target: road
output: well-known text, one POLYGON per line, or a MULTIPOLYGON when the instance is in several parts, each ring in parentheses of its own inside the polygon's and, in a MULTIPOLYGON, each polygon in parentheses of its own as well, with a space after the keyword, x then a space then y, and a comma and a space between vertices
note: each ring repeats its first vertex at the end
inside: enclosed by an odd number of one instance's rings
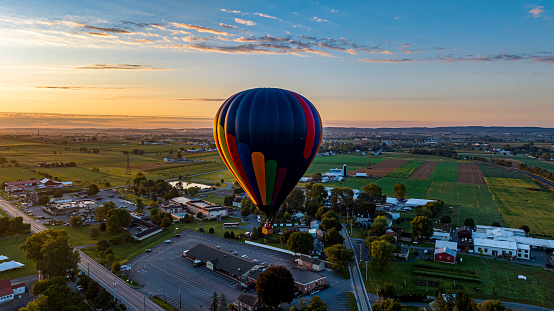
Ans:
MULTIPOLYGON (((369 299, 358 264, 358 261, 355 259, 353 264, 349 265, 349 269, 353 285, 354 291, 358 305, 359 311, 371 311, 371 305, 369 299)), ((343 225, 342 234, 345 239, 345 244, 348 249, 352 249, 356 251, 352 242, 348 235, 347 229, 343 225)))
MULTIPOLYGON (((132 310, 136 311, 145 310, 164 310, 148 299, 145 295, 134 290, 128 285, 98 263, 79 251, 79 253, 81 260, 78 264, 79 269, 82 271, 90 272, 89 276, 96 281, 113 295, 114 289, 113 284, 116 283, 116 291, 115 289, 116 298, 122 301, 127 306, 127 310, 132 310)), ((31 231, 35 233, 47 230, 45 226, 41 224, 37 221, 29 217, 7 201, 0 199, 0 208, 13 217, 22 217, 24 223, 28 223, 31 224, 31 231)))

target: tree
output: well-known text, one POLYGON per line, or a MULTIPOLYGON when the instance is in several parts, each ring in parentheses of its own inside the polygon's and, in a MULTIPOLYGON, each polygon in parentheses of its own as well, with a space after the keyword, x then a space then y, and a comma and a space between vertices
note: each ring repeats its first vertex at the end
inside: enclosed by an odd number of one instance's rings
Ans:
POLYGON ((331 246, 337 244, 342 244, 344 240, 344 239, 340 233, 337 229, 333 227, 334 228, 329 229, 323 238, 326 247, 327 246, 331 246))
POLYGON ((123 231, 122 228, 121 224, 118 217, 116 215, 112 215, 106 219, 106 228, 108 232, 112 235, 115 235, 123 231))
POLYGON ((121 264, 119 262, 115 261, 114 261, 111 266, 112 271, 114 271, 119 272, 121 268, 121 264))
MULTIPOLYGON (((319 296, 315 296, 308 302, 305 298, 301 298, 299 302, 298 306, 295 310, 302 311, 327 311, 327 304, 323 302, 319 296)), ((292 308, 290 309, 293 310, 292 308)))
POLYGON ((304 191, 298 188, 294 188, 288 196, 285 201, 286 207, 288 211, 302 211, 303 209, 305 198, 304 191))
POLYGON ((311 180, 311 181, 316 182, 317 182, 321 181, 322 177, 322 174, 318 172, 317 172, 313 174, 312 173, 311 180))
POLYGON ((344 245, 340 244, 335 245, 331 246, 324 249, 327 259, 332 265, 333 269, 342 274, 348 272, 348 264, 354 261, 354 251, 351 249, 347 249, 344 245))
POLYGON ((99 228, 96 226, 91 226, 89 230, 89 235, 91 238, 95 238, 99 237, 101 233, 99 228))
POLYGON ((48 195, 42 195, 38 198, 37 203, 41 205, 45 205, 49 203, 50 199, 48 195))
POLYGON ((377 240, 371 243, 370 250, 373 259, 378 261, 382 272, 384 271, 384 267, 392 258, 395 248, 394 244, 392 244, 387 241, 383 239, 384 240, 377 240))
POLYGON ((305 196, 307 201, 306 205, 310 202, 316 202, 319 206, 323 205, 324 202, 328 195, 328 194, 323 185, 319 183, 315 183, 311 182, 305 185, 305 196))
POLYGON ((471 228, 475 228, 475 222, 473 218, 466 218, 464 221, 464 226, 471 227, 471 228))
POLYGON ((72 216, 70 219, 70 225, 73 227, 78 227, 82 226, 83 222, 82 217, 80 216, 72 216))
POLYGON ((297 253, 308 254, 313 250, 313 242, 314 238, 310 233, 298 231, 291 234, 287 242, 288 247, 290 251, 297 253))
POLYGON ((294 286, 294 281, 291 273, 285 266, 269 266, 267 269, 260 273, 256 285, 256 293, 261 303, 272 308, 276 308, 281 302, 289 303, 293 301, 295 291, 294 286))
POLYGON ((68 236, 66 230, 46 230, 32 235, 22 244, 18 248, 26 252, 26 259, 32 260, 35 268, 48 277, 65 276, 68 271, 77 269, 77 264, 79 260, 79 255, 68 242, 68 236))
POLYGON ((386 197, 382 192, 382 188, 377 185, 372 183, 363 187, 362 190, 364 193, 368 194, 374 203, 385 203, 386 201, 386 197))
POLYGON ((379 216, 374 219, 372 226, 368 233, 369 236, 380 236, 386 233, 385 232, 385 231, 388 226, 388 220, 389 219, 384 216, 379 216))
POLYGON ((340 231, 342 229, 342 225, 338 218, 332 217, 328 216, 330 217, 324 217, 321 222, 320 227, 321 230, 327 231, 331 229, 331 228, 335 228, 340 231))
POLYGON ((399 311, 403 308, 402 307, 400 303, 397 299, 387 299, 376 303, 372 306, 372 310, 377 311, 399 311))
POLYGON ((433 232, 433 221, 429 218, 425 216, 418 216, 410 222, 412 229, 412 234, 414 238, 415 239, 428 238, 432 236, 433 232))
POLYGON ((224 200, 224 204, 225 206, 229 206, 233 205, 234 198, 236 198, 232 195, 228 195, 230 196, 225 196, 224 200))
POLYGON ((406 194, 406 187, 401 183, 397 183, 393 188, 395 195, 396 198, 400 200, 400 199, 404 199, 404 198, 406 194))
POLYGON ((54 191, 53 197, 55 198, 59 198, 63 196, 63 192, 59 190, 58 189, 55 193, 54 191))
POLYGON ((211 303, 209 307, 209 311, 218 311, 218 305, 219 301, 217 293, 216 294, 215 290, 212 296, 211 303))
POLYGON ((31 302, 24 308, 20 309, 26 311, 41 311, 60 310, 64 311, 77 310, 82 307, 82 299, 77 295, 72 294, 63 277, 60 277, 47 280, 34 282, 32 293, 38 295, 37 299, 31 302))
POLYGON ((288 240, 293 232, 294 231, 287 230, 281 234, 280 239, 281 244, 287 244, 288 240))
POLYGON ((95 184, 91 184, 88 188, 87 192, 86 190, 87 195, 91 196, 96 195, 99 191, 99 189, 97 185, 95 184))
MULTIPOLYGON (((249 216, 251 212, 250 206, 246 206, 240 205, 242 206, 241 213, 242 216, 245 217, 249 216)), ((244 199, 243 200, 244 202, 244 199)))
POLYGON ((466 293, 463 291, 457 291, 456 294, 454 305, 454 310, 461 310, 476 311, 476 305, 474 301, 471 297, 471 296, 466 293))
POLYGON ((104 202, 102 206, 99 206, 95 208, 94 212, 98 221, 102 222, 107 218, 108 212, 109 210, 117 208, 114 202, 112 201, 107 201, 109 202, 104 202))
POLYGON ((85 293, 85 298, 89 300, 94 299, 97 295, 100 289, 100 288, 99 284, 95 281, 91 281, 90 283, 89 281, 88 287, 85 293))
POLYGON ((512 309, 505 307, 503 303, 498 300, 486 300, 476 305, 476 309, 479 311, 511 311, 512 309))
POLYGON ((106 224, 103 222, 102 222, 99 227, 100 230, 104 232, 105 230, 106 232, 106 224))
POLYGON ((292 219, 292 215, 288 212, 285 212, 283 216, 287 221, 290 221, 292 219))
POLYGON ((166 228, 170 226, 172 222, 172 219, 167 217, 164 217, 161 222, 160 225, 161 227, 165 227, 166 228))
POLYGON ((203 218, 203 216, 202 212, 198 212, 196 215, 196 218, 201 219, 203 218))
POLYGON ((252 231, 251 232, 251 240, 257 240, 259 237, 258 231, 256 227, 253 227, 252 231))
POLYGON ((95 306, 97 307, 101 307, 102 309, 108 305, 111 301, 112 297, 108 291, 104 288, 102 286, 98 292, 97 296, 94 298, 95 306))
POLYGON ((440 220, 442 224, 450 224, 451 222, 451 217, 447 215, 445 215, 441 217, 440 220))
POLYGON ((96 245, 96 250, 99 254, 105 251, 109 248, 109 244, 107 240, 103 239, 100 239, 96 245))
POLYGON ((218 306, 217 311, 226 311, 227 309, 227 301, 226 296, 222 293, 220 297, 218 302, 218 306))
POLYGON ((388 283, 384 283, 382 287, 379 287, 378 290, 379 296, 380 296, 385 299, 392 299, 396 297, 396 291, 393 283, 391 282, 386 282, 388 283))
POLYGON ((209 233, 212 234, 216 231, 215 230, 212 226, 209 230, 209 233))
POLYGON ((315 215, 315 217, 317 220, 321 220, 323 215, 329 211, 330 210, 329 208, 325 206, 320 206, 315 215))
POLYGON ((530 229, 527 225, 523 225, 518 228, 524 230, 524 231, 527 235, 530 231, 530 229))

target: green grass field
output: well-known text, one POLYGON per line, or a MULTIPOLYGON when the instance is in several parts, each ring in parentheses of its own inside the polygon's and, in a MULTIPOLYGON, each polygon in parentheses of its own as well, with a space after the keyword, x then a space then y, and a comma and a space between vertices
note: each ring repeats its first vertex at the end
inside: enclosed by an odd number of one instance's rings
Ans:
MULTIPOLYGON (((498 260, 484 259, 475 256, 459 255, 463 260, 455 265, 436 262, 428 262, 421 259, 414 262, 390 262, 385 268, 384 273, 381 272, 378 266, 371 262, 368 265, 368 273, 371 277, 372 282, 366 282, 366 289, 370 292, 374 292, 374 288, 381 286, 387 282, 392 282, 395 286, 397 293, 416 291, 423 294, 427 293, 427 287, 415 285, 415 279, 436 280, 444 289, 453 291, 453 281, 436 277, 416 276, 413 272, 415 264, 423 264, 432 266, 474 271, 481 283, 473 283, 462 281, 456 281, 456 285, 462 285, 467 293, 477 299, 496 299, 524 303, 550 308, 554 307, 554 288, 551 284, 554 277, 554 273, 550 271, 542 271, 540 267, 528 266, 498 260), (521 274, 527 276, 527 281, 519 280, 517 276, 521 274), (476 293, 472 287, 479 287, 482 293, 476 293), (494 289, 496 295, 492 294, 494 289)), ((360 266, 361 272, 365 277, 365 264, 360 266)), ((429 287, 429 295, 434 295, 434 288, 429 287)))
POLYGON ((0 167, 0 184, 11 181, 23 180, 36 179, 40 179, 40 176, 32 172, 27 169, 16 167, 8 167, 4 163, 5 167, 0 167))
POLYGON ((0 254, 9 257, 8 261, 14 260, 21 263, 25 265, 23 268, 15 270, 0 272, 0 279, 8 278, 13 279, 37 273, 31 260, 25 259, 25 252, 18 249, 18 246, 22 244, 28 236, 21 236, 17 238, 8 238, 0 240, 0 254))
POLYGON ((508 226, 517 228, 522 225, 527 225, 531 228, 531 233, 538 233, 554 235, 553 218, 554 220, 554 194, 537 186, 534 182, 528 179, 495 178, 491 177, 485 179, 492 194, 492 196, 508 226))
MULTIPOLYGON (((329 169, 340 168, 341 170, 345 163, 347 166, 347 170, 350 171, 366 167, 368 159, 367 156, 363 156, 358 154, 340 154, 342 155, 326 156, 317 156, 305 174, 307 176, 317 172, 323 173, 329 171, 329 169)), ((379 157, 372 155, 371 160, 372 165, 373 164, 387 159, 379 155, 379 157)))
POLYGON ((458 163, 452 162, 439 162, 430 176, 429 179, 435 182, 457 182, 457 177, 458 163))
POLYGON ((413 160, 408 162, 397 168, 388 174, 386 177, 393 178, 401 178, 405 179, 409 177, 420 165, 421 165, 426 161, 417 160, 413 160))
POLYGON ((505 156, 499 155, 495 155, 494 158, 501 158, 518 160, 532 167, 539 167, 547 170, 553 173, 554 173, 554 162, 550 161, 539 160, 537 159, 531 158, 523 154, 521 155, 517 154, 519 155, 505 156))
POLYGON ((493 166, 486 164, 482 163, 478 165, 484 175, 484 177, 489 177, 508 178, 523 179, 527 178, 526 176, 518 173, 511 170, 502 168, 497 166, 493 166))
POLYGON ((374 183, 381 187, 384 194, 391 197, 394 197, 393 187, 399 182, 405 185, 406 189, 406 198, 423 198, 427 192, 428 189, 431 184, 431 182, 427 180, 407 179, 391 178, 387 177, 383 177, 375 181, 374 183))
MULTIPOLYGON (((63 230, 67 231, 69 238, 69 243, 73 246, 80 246, 92 244, 96 244, 100 239, 104 239, 109 240, 110 237, 112 237, 109 233, 105 232, 101 232, 101 235, 97 239, 91 238, 88 234, 91 226, 72 227, 70 226, 53 226, 54 229, 59 230, 63 230)), ((49 229, 52 226, 48 226, 49 229)), ((124 235, 121 234, 117 236, 124 235)))
POLYGON ((502 226, 505 224, 501 214, 498 209, 486 185, 480 185, 444 182, 433 182, 430 186, 424 199, 439 199, 445 202, 446 206, 454 206, 458 207, 458 219, 453 217, 452 222, 461 226, 466 218, 473 218, 477 224, 488 225, 495 221, 499 222, 502 226))

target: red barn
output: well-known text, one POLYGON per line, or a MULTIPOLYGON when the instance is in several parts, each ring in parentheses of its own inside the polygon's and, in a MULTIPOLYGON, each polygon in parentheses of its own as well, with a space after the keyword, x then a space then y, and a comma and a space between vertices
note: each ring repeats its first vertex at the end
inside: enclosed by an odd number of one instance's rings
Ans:
POLYGON ((451 249, 447 247, 444 247, 440 248, 435 248, 434 259, 435 261, 449 263, 455 264, 456 262, 456 251, 451 249))

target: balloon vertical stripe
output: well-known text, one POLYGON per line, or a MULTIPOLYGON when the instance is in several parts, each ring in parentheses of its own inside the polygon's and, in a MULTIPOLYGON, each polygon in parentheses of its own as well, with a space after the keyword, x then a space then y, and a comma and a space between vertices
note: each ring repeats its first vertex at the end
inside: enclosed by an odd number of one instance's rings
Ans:
POLYGON ((262 204, 267 206, 266 187, 265 163, 263 154, 259 152, 253 152, 251 156, 255 175, 260 196, 262 204))

